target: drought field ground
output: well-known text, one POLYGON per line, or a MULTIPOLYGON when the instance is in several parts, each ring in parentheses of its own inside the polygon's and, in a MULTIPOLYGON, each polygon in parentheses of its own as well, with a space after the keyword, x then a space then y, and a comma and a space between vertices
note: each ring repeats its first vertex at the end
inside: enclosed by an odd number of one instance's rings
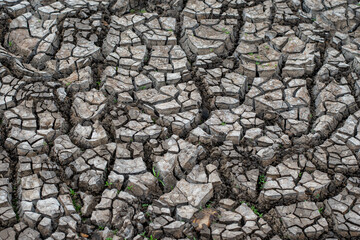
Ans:
POLYGON ((0 0, 0 239, 34 240, 91 239, 120 240, 165 239, 217 240, 256 239, 360 239, 360 4, 357 0, 96 0, 0 0))

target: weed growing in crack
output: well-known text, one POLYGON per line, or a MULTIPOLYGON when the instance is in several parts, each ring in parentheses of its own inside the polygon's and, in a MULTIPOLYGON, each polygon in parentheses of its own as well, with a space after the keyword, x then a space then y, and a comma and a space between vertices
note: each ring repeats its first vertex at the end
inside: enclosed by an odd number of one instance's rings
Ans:
POLYGON ((300 172, 298 175, 300 179, 301 177, 303 173, 304 172, 300 172))
POLYGON ((324 210, 324 208, 322 207, 318 209, 319 213, 321 214, 324 210))
POLYGON ((256 61, 256 65, 260 65, 260 62, 256 61))
POLYGON ((222 122, 221 125, 224 126, 227 124, 224 122, 222 122))
POLYGON ((141 86, 140 89, 142 90, 146 90, 147 89, 146 86, 141 86))
POLYGON ((158 181, 165 187, 165 186, 164 182, 160 179, 160 173, 154 170, 156 169, 154 167, 152 168, 153 174, 158 181))
POLYGON ((114 101, 115 104, 118 103, 118 99, 115 98, 114 101))
POLYGON ((12 45, 12 41, 9 41, 8 44, 10 48, 12 45))
POLYGON ((320 194, 316 194, 318 195, 315 195, 315 199, 319 199, 320 198, 320 194))
POLYGON ((105 239, 107 240, 112 240, 114 238, 109 238, 111 237, 107 238, 105 239))
POLYGON ((263 214, 263 213, 258 212, 258 211, 254 205, 253 206, 252 204, 251 209, 255 214, 261 218, 262 218, 263 214))
POLYGON ((208 202, 210 203, 206 204, 206 208, 212 208, 212 206, 213 202, 208 202))
POLYGON ((71 188, 69 189, 71 197, 75 197, 76 196, 76 192, 72 189, 71 188))
POLYGON ((131 9, 130 12, 131 13, 135 13, 137 11, 135 9, 131 9))
POLYGON ((149 205, 150 204, 142 204, 142 207, 147 208, 149 205))
POLYGON ((144 9, 141 9, 140 12, 141 13, 145 13, 148 12, 144 9))
POLYGON ((127 186, 127 188, 130 192, 133 187, 132 184, 131 186, 127 186))
POLYGON ((222 31, 227 34, 230 34, 229 30, 225 29, 227 28, 222 28, 222 31))
POLYGON ((260 189, 263 189, 265 182, 266 184, 265 178, 265 174, 264 176, 263 174, 259 176, 258 183, 260 189))
POLYGON ((105 185, 106 187, 110 187, 113 183, 106 181, 105 185))
POLYGON ((168 31, 173 32, 173 29, 168 29, 168 31))
POLYGON ((98 230, 104 230, 105 227, 101 226, 98 226, 98 230))

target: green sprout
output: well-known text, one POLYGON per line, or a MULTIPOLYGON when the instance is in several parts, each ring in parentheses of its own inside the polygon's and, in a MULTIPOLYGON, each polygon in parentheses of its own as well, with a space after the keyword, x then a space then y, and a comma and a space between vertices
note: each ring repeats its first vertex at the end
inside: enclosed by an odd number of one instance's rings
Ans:
POLYGON ((146 231, 143 232, 139 234, 140 236, 145 237, 146 233, 146 231))
POLYGON ((70 191, 70 195, 73 197, 75 197, 76 193, 73 189, 70 188, 69 191, 70 191))
POLYGON ((158 181, 165 187, 165 186, 164 182, 160 179, 160 173, 154 170, 156 169, 154 167, 152 168, 153 174, 158 181))
POLYGON ((119 230, 118 229, 114 229, 116 230, 113 230, 113 234, 116 235, 117 234, 119 230))
POLYGON ((116 71, 118 71, 118 66, 116 66, 116 71))
POLYGON ((266 184, 265 178, 265 174, 264 176, 263 174, 259 176, 258 183, 260 189, 263 189, 265 182, 266 184))
POLYGON ((101 81, 97 81, 96 83, 99 87, 101 85, 101 81))
POLYGON ((118 103, 118 99, 115 98, 114 101, 114 103, 118 103))
POLYGON ((173 32, 173 29, 168 29, 168 31, 173 32))
POLYGON ((324 209, 322 206, 319 210, 318 208, 319 213, 321 213, 325 210, 324 209))
POLYGON ((98 230, 104 230, 104 227, 102 226, 98 226, 98 230))
POLYGON ((213 52, 215 50, 212 48, 210 48, 210 52, 213 52))
POLYGON ((320 194, 318 194, 314 197, 317 199, 321 198, 320 197, 320 194))
POLYGON ((67 85, 65 86, 68 86, 72 83, 69 82, 65 84, 67 85))
POLYGON ((312 114, 309 114, 309 115, 310 120, 313 116, 312 114))
POLYGON ((312 18, 312 21, 315 22, 316 20, 316 18, 312 18))
POLYGON ((111 237, 107 238, 105 239, 107 240, 112 240, 114 238, 109 238, 111 237))
POLYGON ((259 213, 255 206, 253 205, 252 204, 251 208, 254 213, 261 218, 262 218, 263 214, 264 213, 259 213))
POLYGON ((9 41, 8 44, 10 48, 12 45, 12 41, 9 41))
POLYGON ((135 13, 136 12, 135 9, 131 9, 130 12, 131 13, 135 13))
POLYGON ((142 208, 143 207, 145 208, 149 206, 149 204, 142 204, 142 208))
POLYGON ((213 203, 214 202, 208 202, 210 203, 206 204, 206 208, 211 208, 213 203))
POLYGON ((142 90, 146 90, 147 87, 145 86, 141 86, 140 89, 142 90))
POLYGON ((141 13, 146 13, 146 10, 145 9, 141 9, 140 12, 141 13))
POLYGON ((248 55, 253 56, 255 54, 251 52, 252 53, 248 53, 248 55))
POLYGON ((221 125, 224 126, 227 124, 224 122, 222 122, 221 125))
POLYGON ((299 176, 300 179, 301 177, 303 173, 304 172, 300 172, 298 176, 299 176))
POLYGON ((105 185, 106 187, 110 187, 113 183, 106 181, 105 185))
POLYGON ((264 47, 267 49, 269 49, 269 46, 267 45, 264 47))
POLYGON ((260 65, 260 62, 256 61, 256 65, 260 65))
POLYGON ((132 186, 127 186, 127 188, 130 192, 133 187, 134 186, 132 186))

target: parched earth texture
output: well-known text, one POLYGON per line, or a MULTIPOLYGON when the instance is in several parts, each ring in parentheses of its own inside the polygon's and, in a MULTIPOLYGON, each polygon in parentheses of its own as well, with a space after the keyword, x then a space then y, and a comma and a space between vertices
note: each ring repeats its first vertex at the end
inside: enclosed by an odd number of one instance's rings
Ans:
POLYGON ((355 0, 35 0, 0 0, 0 239, 46 239, 51 240, 74 239, 136 240, 207 239, 221 240, 252 239, 360 239, 360 3, 355 0))

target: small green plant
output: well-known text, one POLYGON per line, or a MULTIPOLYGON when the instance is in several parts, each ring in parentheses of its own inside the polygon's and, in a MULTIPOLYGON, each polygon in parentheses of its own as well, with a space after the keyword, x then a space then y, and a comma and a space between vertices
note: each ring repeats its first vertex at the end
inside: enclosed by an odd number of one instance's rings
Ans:
POLYGON ((65 86, 68 86, 72 83, 69 82, 65 84, 67 85, 65 86))
POLYGON ((139 234, 139 235, 143 237, 147 236, 146 235, 146 231, 143 232, 139 234))
POLYGON ((227 34, 230 34, 230 31, 228 29, 224 28, 222 28, 222 31, 227 34))
POLYGON ((210 52, 213 52, 215 50, 212 48, 210 48, 210 52))
POLYGON ((259 176, 258 183, 260 189, 264 189, 263 188, 266 182, 265 179, 265 174, 264 176, 263 174, 259 176))
POLYGON ((320 194, 318 194, 314 196, 316 197, 314 198, 319 199, 320 198, 320 194))
POLYGON ((267 45, 264 47, 267 49, 269 49, 269 46, 267 45))
POLYGON ((173 32, 173 29, 168 29, 169 32, 173 32))
POLYGON ((98 230, 104 230, 105 227, 101 226, 98 226, 98 230))
POLYGON ((319 213, 321 213, 325 210, 324 209, 322 206, 319 210, 318 208, 319 213))
POLYGON ((142 207, 147 208, 149 205, 150 204, 142 204, 142 207))
POLYGON ((227 124, 224 122, 222 122, 221 125, 224 126, 227 124))
POLYGON ((10 48, 12 45, 12 41, 9 41, 8 44, 10 48))
POLYGON ((118 229, 114 229, 116 230, 113 230, 113 234, 116 235, 117 234, 119 230, 118 229))
POLYGON ((46 146, 47 144, 48 143, 44 141, 43 145, 46 146))
POLYGON ((309 114, 309 118, 312 119, 313 115, 311 114, 309 114))
POLYGON ((158 239, 154 238, 151 234, 150 237, 147 238, 150 240, 156 240, 158 239))
POLYGON ((118 103, 118 99, 115 98, 114 101, 115 104, 118 103))
POLYGON ((256 65, 260 65, 260 62, 256 61, 256 65))
POLYGON ((213 203, 214 202, 208 202, 210 203, 206 204, 206 208, 211 208, 213 203))
POLYGON ((240 205, 241 204, 245 203, 245 201, 240 201, 240 205))
POLYGON ((248 53, 248 55, 253 56, 255 54, 251 52, 252 53, 248 53))
POLYGON ((262 218, 263 214, 263 213, 258 212, 258 211, 254 205, 252 205, 251 208, 253 212, 261 218, 262 218))
POLYGON ((110 187, 113 183, 106 181, 105 185, 106 187, 110 187))
POLYGON ((146 86, 141 86, 140 89, 142 90, 146 90, 146 86))
POLYGON ((152 168, 153 174, 158 181, 165 187, 165 186, 164 182, 160 179, 160 173, 156 171, 154 167, 152 168))
POLYGON ((300 172, 298 176, 299 176, 300 179, 301 177, 303 173, 304 172, 300 172))
POLYGON ((133 187, 132 184, 131 186, 127 186, 127 188, 130 192, 133 187))
POLYGON ((114 238, 109 238, 111 237, 107 238, 105 239, 107 240, 112 240, 114 238))
POLYGON ((144 9, 141 9, 140 12, 141 13, 145 13, 148 12, 144 9))
POLYGON ((72 200, 73 204, 74 207, 76 212, 81 213, 81 208, 82 208, 80 204, 77 204, 75 200, 72 200))
POLYGON ((130 12, 131 13, 135 13, 136 12, 135 9, 131 9, 130 12))
POLYGON ((70 195, 73 197, 75 197, 76 193, 73 189, 70 188, 69 191, 70 191, 70 195))
POLYGON ((316 18, 312 18, 312 21, 315 22, 316 20, 316 18))
POLYGON ((116 71, 118 71, 118 66, 116 66, 116 71))
POLYGON ((101 82, 101 81, 97 81, 96 83, 100 88, 101 82))

